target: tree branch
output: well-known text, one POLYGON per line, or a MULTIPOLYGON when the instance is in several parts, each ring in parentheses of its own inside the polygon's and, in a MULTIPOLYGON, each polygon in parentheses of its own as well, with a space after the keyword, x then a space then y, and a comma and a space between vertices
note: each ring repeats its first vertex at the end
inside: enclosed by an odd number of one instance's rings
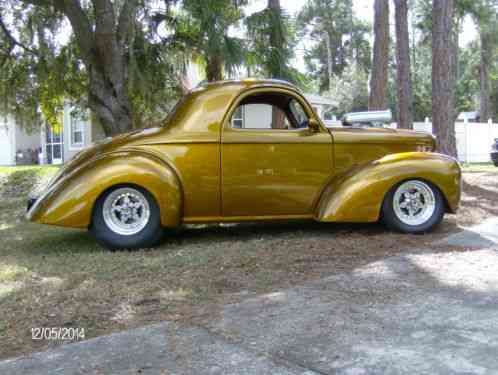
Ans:
POLYGON ((109 78, 111 82, 116 83, 120 81, 124 73, 123 54, 123 50, 116 34, 116 20, 114 6, 111 0, 92 0, 94 6, 95 20, 95 44, 97 51, 97 57, 99 62, 98 66, 109 78))
MULTIPOLYGON (((81 6, 79 0, 53 0, 54 5, 64 13, 68 18, 70 22, 82 55, 82 58, 85 63, 89 64, 93 56, 92 51, 94 47, 94 36, 89 19, 81 6)), ((42 0, 27 0, 30 1, 44 1, 42 0)))
MULTIPOLYGON (((17 46, 30 53, 36 56, 38 56, 38 52, 34 50, 17 40, 8 29, 0 15, 0 28, 3 32, 9 41, 12 47, 13 47, 17 46)), ((10 48, 9 54, 11 52, 13 48, 10 48)))
POLYGON ((95 20, 95 26, 96 24, 95 32, 98 36, 98 34, 108 35, 114 33, 115 29, 116 21, 114 7, 110 0, 91 0, 94 6, 95 20))
POLYGON ((120 12, 117 30, 117 36, 119 40, 122 44, 127 42, 133 32, 133 22, 135 18, 138 2, 137 0, 126 0, 120 12))

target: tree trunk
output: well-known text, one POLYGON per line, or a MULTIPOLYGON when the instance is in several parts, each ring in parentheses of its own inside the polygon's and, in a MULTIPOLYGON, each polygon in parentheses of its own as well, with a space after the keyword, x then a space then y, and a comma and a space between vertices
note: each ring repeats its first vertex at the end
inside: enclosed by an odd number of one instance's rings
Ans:
POLYGON ((280 9, 280 0, 268 0, 268 8, 275 9, 280 9))
POLYGON ((275 129, 285 129, 286 127, 285 121, 286 117, 285 113, 278 107, 274 106, 272 106, 272 128, 275 129))
POLYGON ((111 136, 128 131, 133 129, 132 108, 131 102, 127 92, 126 81, 125 76, 111 77, 98 69, 98 67, 90 66, 89 102, 90 109, 94 111, 97 116, 106 136, 111 136))
MULTIPOLYGON (((81 5, 80 0, 53 0, 45 4, 49 6, 53 5, 67 17, 72 27, 81 58, 89 74, 89 107, 96 115, 103 128, 105 135, 109 136, 131 130, 133 126, 132 105, 128 93, 128 73, 129 61, 127 52, 134 29, 134 23, 137 4, 137 0, 124 0, 119 16, 116 16, 113 3, 109 0, 92 0, 94 15, 90 18, 81 5)), ((26 0, 27 3, 34 1, 26 0)))
POLYGON ((325 31, 324 33, 326 45, 327 53, 327 60, 328 80, 329 94, 330 96, 333 90, 333 61, 331 45, 331 39, 330 35, 328 31, 325 31))
POLYGON ((389 0, 375 0, 374 7, 374 47, 372 72, 370 82, 369 110, 382 110, 387 109, 388 105, 387 91, 388 73, 389 43, 389 0))
MULTIPOLYGON (((452 49, 453 53, 453 68, 455 83, 459 81, 460 75, 459 46, 460 36, 459 38, 460 32, 461 19, 457 16, 454 22, 453 39, 452 37, 453 47, 452 49)), ((453 113, 456 115, 455 120, 458 115, 457 113, 453 113)))
POLYGON ((488 67, 490 66, 490 60, 489 56, 490 52, 489 34, 481 28, 480 33, 480 114, 481 122, 486 122, 491 118, 490 97, 490 83, 488 67))
POLYGON ((268 0, 268 9, 270 17, 269 20, 270 24, 268 37, 269 43, 268 49, 269 57, 269 62, 266 73, 272 78, 281 79, 285 79, 284 74, 285 75, 284 69, 285 63, 283 55, 281 52, 285 44, 284 36, 282 34, 282 28, 283 28, 281 16, 281 7, 280 0, 268 0))
POLYGON ((432 60, 432 105, 433 131, 437 137, 438 141, 438 148, 439 152, 455 157, 457 156, 455 133, 454 98, 455 75, 454 75, 453 30, 453 21, 454 5, 453 0, 433 0, 433 7, 432 60))
POLYGON ((217 56, 208 56, 206 60, 207 60, 206 71, 206 77, 209 82, 218 81, 224 80, 223 79, 223 69, 222 65, 223 63, 223 59, 217 56))
POLYGON ((413 115, 412 86, 411 79, 410 56, 409 45, 408 22, 408 13, 407 0, 395 0, 395 15, 396 37, 396 66, 398 114, 398 125, 400 128, 413 129, 413 115))
MULTIPOLYGON (((279 29, 275 23, 280 21, 281 7, 280 0, 268 0, 268 8, 270 12, 270 19, 273 24, 269 31, 269 52, 271 55, 271 59, 272 63, 268 64, 269 69, 268 73, 271 78, 283 79, 282 74, 284 64, 280 51, 283 46, 284 41, 279 29)), ((277 129, 285 129, 285 113, 276 106, 272 106, 272 128, 277 129)))

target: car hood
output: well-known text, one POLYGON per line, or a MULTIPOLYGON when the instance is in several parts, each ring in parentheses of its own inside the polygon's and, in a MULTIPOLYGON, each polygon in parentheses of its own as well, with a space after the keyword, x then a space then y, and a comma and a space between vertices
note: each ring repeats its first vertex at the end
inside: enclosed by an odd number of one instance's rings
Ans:
POLYGON ((380 128, 363 128, 345 127, 341 128, 328 128, 329 132, 332 134, 335 143, 377 143, 405 143, 426 145, 431 147, 433 150, 435 147, 435 137, 429 133, 402 129, 380 128))

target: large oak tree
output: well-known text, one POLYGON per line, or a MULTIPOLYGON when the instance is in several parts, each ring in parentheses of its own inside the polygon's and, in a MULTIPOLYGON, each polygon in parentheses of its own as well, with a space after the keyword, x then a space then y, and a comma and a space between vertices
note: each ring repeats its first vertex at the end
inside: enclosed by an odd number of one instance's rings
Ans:
POLYGON ((79 0, 26 0, 37 6, 54 8, 65 15, 71 24, 79 52, 79 56, 84 64, 88 75, 88 104, 97 116, 106 134, 110 135, 123 132, 133 127, 133 119, 131 99, 128 92, 129 52, 132 48, 132 44, 135 27, 135 16, 139 0, 125 0, 119 10, 116 3, 109 0, 92 0, 93 13, 83 8, 79 0))
POLYGON ((228 37, 228 29, 242 18, 240 7, 246 0, 164 0, 160 2, 131 0, 0 0, 0 7, 15 9, 0 14, 0 93, 13 91, 24 98, 20 106, 14 99, 7 111, 20 111, 24 108, 33 108, 33 118, 37 113, 37 109, 41 108, 45 119, 52 123, 56 122, 64 99, 81 102, 82 107, 89 107, 102 126, 106 135, 115 135, 147 124, 162 116, 178 93, 182 74, 189 59, 202 60, 208 80, 220 80, 234 67, 241 64, 244 51, 240 39, 228 37), (58 42, 67 36, 68 41, 58 42))
MULTIPOLYGON (((0 0, 1 11, 0 16, 0 93, 10 93, 2 103, 2 111, 13 113, 22 118, 29 111, 33 112, 27 122, 35 123, 41 112, 45 120, 52 125, 59 125, 62 106, 66 99, 79 104, 81 108, 89 107, 107 135, 114 135, 155 120, 154 114, 166 112, 178 89, 174 61, 180 54, 171 53, 170 44, 161 43, 155 35, 154 22, 154 11, 150 3, 136 0, 125 0, 118 2, 107 0, 0 0)), ((163 0, 168 7, 176 0, 163 0)))

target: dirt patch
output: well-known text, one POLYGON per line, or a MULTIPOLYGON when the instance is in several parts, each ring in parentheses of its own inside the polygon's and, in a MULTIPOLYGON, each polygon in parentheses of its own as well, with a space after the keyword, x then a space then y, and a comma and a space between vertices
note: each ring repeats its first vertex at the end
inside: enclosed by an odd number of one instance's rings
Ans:
POLYGON ((467 226, 481 223, 482 221, 494 216, 498 216, 498 172, 478 172, 476 173, 465 173, 463 181, 463 186, 461 206, 457 216, 457 223, 463 226, 467 226))

